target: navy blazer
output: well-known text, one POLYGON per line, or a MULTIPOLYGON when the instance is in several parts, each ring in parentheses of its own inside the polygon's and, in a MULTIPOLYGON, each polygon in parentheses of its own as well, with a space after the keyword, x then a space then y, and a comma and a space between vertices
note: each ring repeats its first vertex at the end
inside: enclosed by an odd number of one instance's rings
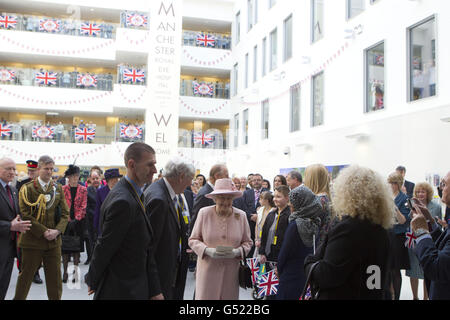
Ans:
POLYGON ((271 243, 271 247, 269 255, 266 254, 266 245, 267 241, 273 241, 273 239, 268 239, 270 229, 273 223, 278 212, 278 209, 272 210, 268 215, 263 226, 261 240, 261 245, 259 249, 259 254, 266 256, 268 261, 277 262, 278 260, 278 256, 284 241, 285 235, 289 222, 289 217, 291 213, 289 205, 281 213, 278 223, 278 227, 276 231, 277 242, 275 245, 271 243))
POLYGON ((193 207, 191 214, 190 230, 193 230, 198 213, 202 208, 215 205, 215 204, 214 200, 204 197, 208 194, 214 191, 214 189, 208 184, 210 183, 206 183, 199 191, 195 199, 193 207))
POLYGON ((163 178, 151 184, 145 191, 145 205, 147 214, 154 233, 154 241, 152 247, 157 268, 158 276, 159 280, 157 284, 164 296, 166 300, 171 300, 176 299, 174 287, 182 287, 184 291, 187 270, 188 258, 186 251, 188 244, 188 239, 187 235, 188 227, 185 223, 180 211, 181 224, 172 199, 163 178), (181 237, 181 256, 179 256, 179 241, 181 237))
POLYGON ((426 279, 431 280, 429 291, 430 300, 450 300, 450 232, 448 227, 443 233, 439 227, 431 233, 433 239, 423 239, 416 245, 414 250, 424 271, 424 275, 426 279))
POLYGON ((16 233, 10 231, 11 226, 11 222, 19 213, 18 193, 14 187, 10 187, 11 191, 11 195, 14 202, 14 209, 11 205, 7 192, 0 183, 0 257, 1 261, 7 261, 10 256, 16 257, 16 249, 17 238, 16 233), (14 241, 10 238, 13 237, 14 241))
POLYGON ((313 254, 313 247, 309 248, 305 246, 299 234, 296 221, 290 222, 286 231, 281 249, 279 254, 277 267, 279 276, 279 286, 277 296, 277 300, 299 300, 306 281, 306 276, 304 270, 304 263, 305 259, 308 255, 313 254))

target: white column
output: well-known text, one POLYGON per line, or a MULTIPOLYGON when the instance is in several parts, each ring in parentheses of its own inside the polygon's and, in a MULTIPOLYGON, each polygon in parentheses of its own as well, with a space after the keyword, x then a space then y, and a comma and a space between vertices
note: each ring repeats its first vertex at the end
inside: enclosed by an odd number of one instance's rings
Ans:
POLYGON ((180 72, 181 41, 182 29, 182 0, 151 0, 150 5, 150 44, 148 62, 148 90, 150 103, 146 111, 146 143, 155 149, 158 169, 163 168, 168 159, 176 155, 178 146, 178 128, 180 72))

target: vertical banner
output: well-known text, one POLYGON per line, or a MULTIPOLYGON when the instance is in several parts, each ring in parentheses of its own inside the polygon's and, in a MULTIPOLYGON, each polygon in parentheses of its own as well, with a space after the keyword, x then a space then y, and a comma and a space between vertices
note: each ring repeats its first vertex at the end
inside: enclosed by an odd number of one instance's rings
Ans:
POLYGON ((168 160, 177 154, 178 142, 179 91, 180 81, 181 40, 182 32, 182 0, 151 0, 150 5, 150 42, 148 66, 148 88, 150 105, 146 111, 146 143, 152 146, 155 150, 158 169, 163 168, 168 160))

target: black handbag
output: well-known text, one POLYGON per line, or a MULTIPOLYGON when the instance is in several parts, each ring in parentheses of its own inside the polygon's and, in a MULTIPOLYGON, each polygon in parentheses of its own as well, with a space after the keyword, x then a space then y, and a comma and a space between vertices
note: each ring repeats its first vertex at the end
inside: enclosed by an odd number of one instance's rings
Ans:
POLYGON ((314 262, 310 269, 305 284, 304 288, 300 297, 300 300, 319 300, 320 290, 313 282, 311 278, 312 278, 312 274, 315 268, 319 263, 321 261, 314 262))
POLYGON ((244 289, 253 288, 251 271, 247 264, 242 260, 240 261, 239 270, 239 286, 244 289))
POLYGON ((61 246, 62 251, 79 252, 81 251, 80 241, 80 237, 79 236, 71 235, 64 235, 63 233, 62 238, 62 248, 61 246))

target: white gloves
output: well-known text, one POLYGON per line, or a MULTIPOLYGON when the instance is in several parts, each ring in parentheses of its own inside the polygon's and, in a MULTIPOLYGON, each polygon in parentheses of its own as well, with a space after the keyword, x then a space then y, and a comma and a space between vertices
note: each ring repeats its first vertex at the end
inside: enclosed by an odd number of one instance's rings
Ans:
POLYGON ((241 251, 238 247, 238 249, 233 249, 231 253, 222 253, 217 251, 216 248, 206 248, 204 253, 208 256, 214 259, 232 259, 236 258, 241 257, 241 251))

